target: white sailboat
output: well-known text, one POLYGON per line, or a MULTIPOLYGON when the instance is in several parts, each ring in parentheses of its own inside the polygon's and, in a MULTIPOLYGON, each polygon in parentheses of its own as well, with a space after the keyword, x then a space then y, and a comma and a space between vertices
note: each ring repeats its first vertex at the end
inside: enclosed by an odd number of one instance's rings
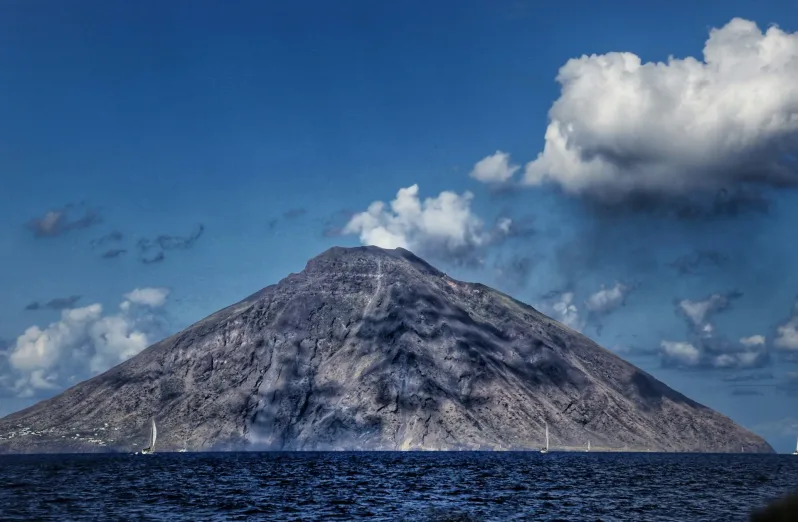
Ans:
POLYGON ((590 441, 589 439, 587 443, 587 448, 586 452, 590 452, 591 448, 590 441))
POLYGON ((548 425, 546 422, 545 427, 545 431, 546 443, 545 447, 540 450, 541 453, 548 453, 549 449, 549 434, 548 425))
POLYGON ((149 446, 143 449, 142 450, 141 454, 150 454, 154 453, 154 451, 157 435, 157 427, 153 418, 151 422, 151 427, 150 442, 149 446))
POLYGON ((794 452, 793 451, 793 455, 798 456, 798 439, 796 442, 796 448, 794 452))

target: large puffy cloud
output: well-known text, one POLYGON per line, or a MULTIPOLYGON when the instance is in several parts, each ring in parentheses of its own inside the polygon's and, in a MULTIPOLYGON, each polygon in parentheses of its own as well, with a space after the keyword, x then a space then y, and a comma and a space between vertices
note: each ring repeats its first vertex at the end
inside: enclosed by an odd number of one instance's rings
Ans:
POLYGON ((682 341, 662 340, 660 344, 660 356, 664 365, 691 368, 741 369, 762 367, 770 361, 766 336, 757 334, 742 338, 735 342, 717 334, 712 319, 717 314, 730 309, 733 301, 743 296, 738 292, 712 294, 701 300, 684 299, 676 302, 676 313, 687 321, 689 328, 689 339, 682 341))
POLYGON ((19 396, 32 396, 44 390, 57 389, 103 371, 135 355, 153 342, 153 336, 160 333, 161 327, 156 310, 164 305, 169 291, 162 288, 138 288, 125 295, 117 314, 105 315, 102 304, 94 304, 84 307, 64 310, 60 319, 45 328, 30 326, 7 351, 6 356, 14 377, 4 379, 19 396))
POLYGON ((418 184, 399 190, 394 200, 388 205, 381 201, 373 202, 366 211, 354 214, 343 229, 343 234, 358 234, 362 244, 390 248, 402 247, 423 255, 456 260, 470 259, 480 249, 503 239, 513 234, 513 221, 508 218, 501 219, 494 228, 489 228, 471 209, 473 194, 469 192, 461 194, 448 191, 441 192, 439 196, 420 200, 418 184))
POLYGON ((510 154, 502 151, 496 151, 493 155, 487 156, 475 164, 470 174, 471 177, 480 181, 488 183, 503 183, 508 181, 520 168, 521 166, 510 164, 510 154))
POLYGON ((570 59, 560 70, 556 80, 562 85, 561 97, 551 107, 543 152, 526 166, 523 181, 530 186, 553 181, 569 193, 590 196, 612 204, 640 196, 660 198, 680 197, 702 191, 735 190, 749 185, 772 186, 796 182, 796 160, 793 154, 798 140, 798 33, 787 33, 773 26, 763 34, 754 22, 736 18, 720 29, 712 29, 703 50, 703 61, 690 57, 682 59, 670 58, 667 63, 643 63, 636 54, 616 52, 570 59))

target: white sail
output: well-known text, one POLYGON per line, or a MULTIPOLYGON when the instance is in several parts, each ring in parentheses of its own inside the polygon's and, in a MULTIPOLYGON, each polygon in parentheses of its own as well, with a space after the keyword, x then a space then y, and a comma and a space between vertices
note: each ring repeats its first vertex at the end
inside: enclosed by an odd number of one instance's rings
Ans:
POLYGON ((150 449, 153 453, 154 452, 155 442, 156 444, 157 432, 157 428, 154 419, 152 419, 151 438, 150 445, 150 449))
POLYGON ((545 433, 546 441, 545 448, 540 448, 540 453, 544 453, 542 454, 548 453, 549 449, 549 440, 548 425, 546 421, 545 426, 545 433))
POLYGON ((589 452, 591 448, 590 441, 591 440, 588 440, 587 449, 588 453, 589 452))
POLYGON ((157 437, 157 427, 153 418, 151 421, 151 430, 149 442, 149 446, 142 449, 141 454, 150 454, 154 453, 154 449, 157 437))
POLYGON ((549 448, 549 432, 547 422, 546 424, 546 449, 548 452, 549 448))
POLYGON ((796 442, 796 448, 793 454, 796 455, 798 455, 798 439, 796 442))

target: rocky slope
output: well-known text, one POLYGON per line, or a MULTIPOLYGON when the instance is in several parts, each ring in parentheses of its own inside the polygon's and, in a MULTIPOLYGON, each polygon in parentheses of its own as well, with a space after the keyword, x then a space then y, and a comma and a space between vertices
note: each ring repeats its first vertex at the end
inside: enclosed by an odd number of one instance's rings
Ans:
POLYGON ((589 438, 593 447, 662 451, 774 451, 763 439, 739 426, 726 417, 691 400, 586 338, 522 303, 485 286, 453 280, 407 251, 365 247, 332 249, 310 260, 303 272, 294 274, 162 341, 112 369, 25 410, 0 419, 0 452, 131 451, 146 445, 150 417, 159 425, 158 450, 167 451, 186 446, 191 450, 230 449, 390 449, 536 449, 543 444, 545 422, 549 424, 552 447, 583 446, 589 438))

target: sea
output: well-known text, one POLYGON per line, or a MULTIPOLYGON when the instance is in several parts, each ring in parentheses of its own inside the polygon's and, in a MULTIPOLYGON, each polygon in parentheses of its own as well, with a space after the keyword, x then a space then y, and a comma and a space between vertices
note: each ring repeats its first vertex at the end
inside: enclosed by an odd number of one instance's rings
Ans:
POLYGON ((236 453, 157 453, 153 455, 99 454, 0 456, 0 519, 4 521, 214 521, 243 520, 307 521, 318 520, 452 521, 726 521, 747 520, 752 511, 798 487, 798 458, 789 455, 616 453, 444 452, 244 452, 236 453))

